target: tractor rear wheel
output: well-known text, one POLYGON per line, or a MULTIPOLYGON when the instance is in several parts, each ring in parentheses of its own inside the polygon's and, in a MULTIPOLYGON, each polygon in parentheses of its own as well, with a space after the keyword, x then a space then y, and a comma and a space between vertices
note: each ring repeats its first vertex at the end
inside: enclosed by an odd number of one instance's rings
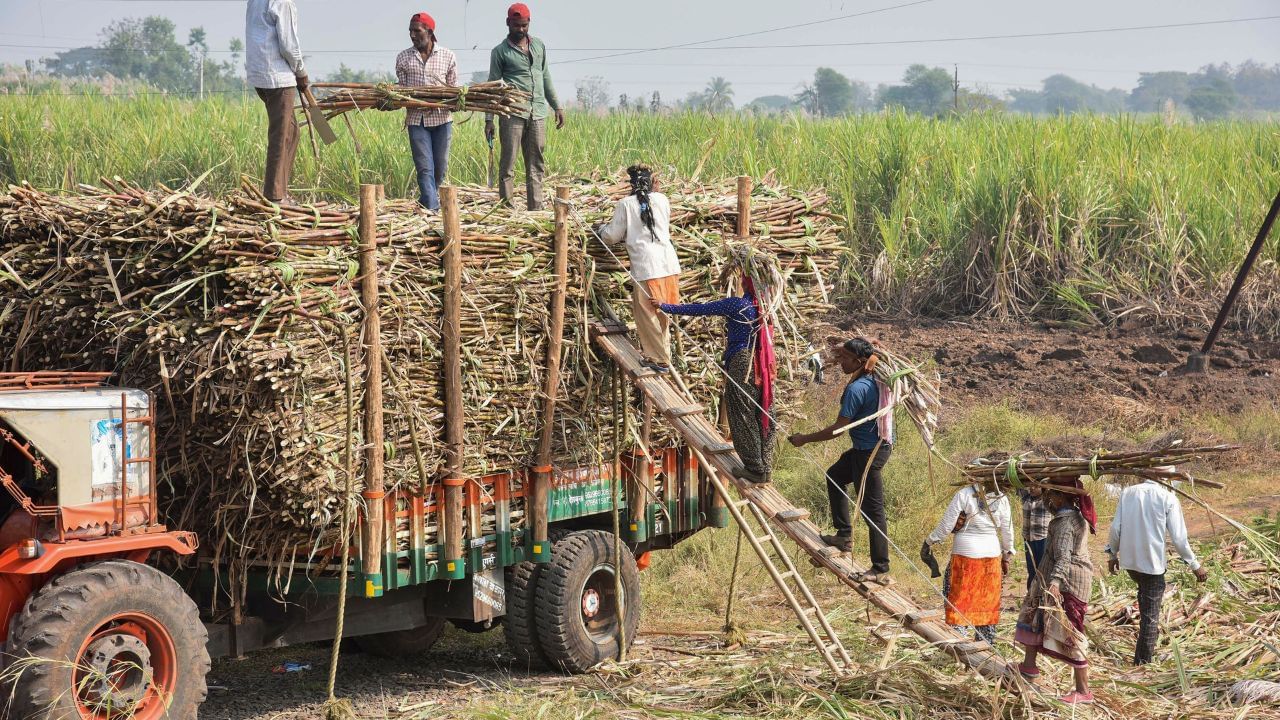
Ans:
POLYGON ((52 580, 30 597, 10 628, 8 675, 11 679, 12 702, 8 716, 16 719, 47 718, 54 720, 111 720, 129 718, 136 720, 196 720, 198 707, 206 698, 206 675, 211 664, 206 648, 207 634, 195 604, 171 577, 152 567, 127 560, 110 560, 81 566, 52 580))
POLYGON ((390 658, 410 657, 423 654, 430 650, 443 634, 447 623, 445 618, 428 616, 426 625, 408 630, 400 630, 361 636, 353 638, 360 649, 366 653, 379 657, 390 658))
POLYGON ((604 661, 618 657, 618 623, 625 627, 625 639, 628 647, 634 639, 641 613, 639 574, 633 554, 625 547, 620 568, 614 563, 614 534, 599 530, 573 532, 554 544, 551 562, 542 570, 538 585, 536 612, 536 625, 542 650, 552 666, 573 673, 584 672, 604 661), (615 579, 621 573, 622 596, 618 595, 615 579))

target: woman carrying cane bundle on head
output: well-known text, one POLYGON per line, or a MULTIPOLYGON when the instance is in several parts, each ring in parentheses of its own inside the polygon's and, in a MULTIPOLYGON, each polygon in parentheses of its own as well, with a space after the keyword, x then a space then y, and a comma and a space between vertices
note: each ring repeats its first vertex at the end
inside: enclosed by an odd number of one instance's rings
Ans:
POLYGON ((1018 669, 1025 679, 1034 682, 1040 675, 1036 662, 1039 655, 1048 655, 1072 667, 1075 688, 1061 700, 1070 704, 1093 702, 1094 697, 1088 685, 1087 641, 1084 628, 1092 582, 1092 565, 1088 551, 1088 536, 1096 531, 1096 514, 1091 497, 1085 491, 1080 478, 1056 480, 1046 486, 1044 494, 1046 504, 1052 513, 1044 556, 1019 614, 1015 638, 1025 649, 1025 656, 1018 669))

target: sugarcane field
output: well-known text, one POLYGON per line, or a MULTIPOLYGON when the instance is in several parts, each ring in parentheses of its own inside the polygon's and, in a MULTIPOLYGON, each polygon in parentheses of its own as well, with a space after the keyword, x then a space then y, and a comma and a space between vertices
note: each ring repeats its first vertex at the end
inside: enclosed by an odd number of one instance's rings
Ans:
POLYGON ((1267 0, 1046 4, 955 0, 693 3, 317 3, 294 0, 0 0, 0 718, 19 720, 366 720, 602 718, 1280 720, 1280 194, 1280 16, 1267 0))

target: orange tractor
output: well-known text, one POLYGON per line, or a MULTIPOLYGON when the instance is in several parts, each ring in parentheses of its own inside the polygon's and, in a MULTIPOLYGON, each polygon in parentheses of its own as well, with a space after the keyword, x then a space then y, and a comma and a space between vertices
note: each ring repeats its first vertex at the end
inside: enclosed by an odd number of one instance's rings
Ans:
POLYGON ((6 373, 0 375, 0 511, 0 632, 3 641, 3 676, 11 688, 7 717, 112 718, 126 712, 138 719, 169 717, 169 711, 196 707, 204 695, 203 676, 209 666, 205 630, 195 603, 172 577, 147 563, 156 554, 192 555, 198 547, 194 533, 169 530, 158 522, 149 396, 141 391, 99 387, 106 373, 6 373), (183 679, 198 673, 199 684, 183 679))

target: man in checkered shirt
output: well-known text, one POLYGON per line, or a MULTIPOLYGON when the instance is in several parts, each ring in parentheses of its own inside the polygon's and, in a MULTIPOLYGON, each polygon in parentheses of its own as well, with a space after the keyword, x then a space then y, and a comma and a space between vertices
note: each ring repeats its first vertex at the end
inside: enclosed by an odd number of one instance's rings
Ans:
MULTIPOLYGON (((420 203, 429 210, 439 210, 439 188, 446 176, 451 135, 451 111, 446 109, 408 109, 405 122, 408 133, 420 191, 420 203)), ((435 38, 435 20, 423 11, 412 16, 409 31, 413 47, 402 51, 396 58, 396 73, 398 84, 404 86, 457 86, 457 64, 454 52, 439 45, 435 38)))

